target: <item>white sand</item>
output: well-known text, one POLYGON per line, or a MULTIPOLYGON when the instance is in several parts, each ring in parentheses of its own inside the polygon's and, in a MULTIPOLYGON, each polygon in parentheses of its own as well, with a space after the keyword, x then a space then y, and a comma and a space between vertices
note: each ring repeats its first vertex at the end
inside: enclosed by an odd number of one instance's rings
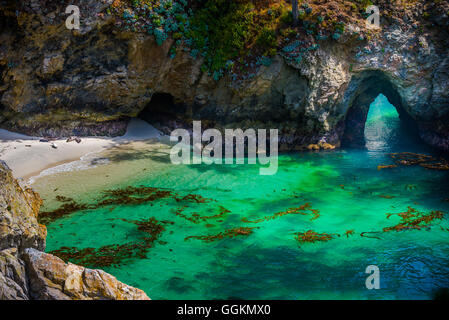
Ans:
POLYGON ((40 142, 40 137, 32 137, 15 133, 0 129, 0 159, 6 162, 13 172, 13 175, 17 178, 22 178, 26 179, 32 176, 38 175, 41 171, 54 166, 69 162, 78 160, 88 153, 99 152, 119 144, 142 140, 156 139, 160 139, 162 134, 152 126, 140 119, 132 119, 129 124, 125 136, 113 138, 101 137, 81 137, 81 144, 74 141, 67 143, 65 139, 57 140, 49 142, 40 142), (51 143, 57 144, 57 149, 52 148, 51 143))

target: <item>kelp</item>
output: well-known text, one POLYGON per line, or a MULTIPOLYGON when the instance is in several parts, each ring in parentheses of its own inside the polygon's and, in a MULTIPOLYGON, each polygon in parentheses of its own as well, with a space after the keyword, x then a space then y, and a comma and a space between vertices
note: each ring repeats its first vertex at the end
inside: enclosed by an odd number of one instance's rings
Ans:
POLYGON ((378 165, 377 169, 379 170, 392 168, 396 168, 398 166, 396 165, 378 165))
POLYGON ((222 206, 219 206, 219 213, 215 215, 209 216, 204 216, 199 218, 204 221, 211 219, 216 219, 224 216, 228 213, 232 212, 231 211, 227 209, 222 206))
POLYGON ((163 224, 171 222, 159 222, 154 218, 150 218, 147 220, 132 220, 120 219, 120 220, 137 225, 138 230, 146 235, 137 241, 123 244, 116 244, 106 245, 99 248, 85 248, 81 249, 74 247, 62 247, 56 250, 51 251, 49 252, 67 262, 68 261, 88 267, 99 268, 122 264, 125 260, 133 258, 146 258, 146 254, 153 244, 161 235, 166 230, 163 224))
POLYGON ((46 225, 62 217, 73 213, 79 211, 87 210, 92 208, 91 206, 83 204, 79 204, 72 200, 69 201, 71 202, 66 202, 63 204, 58 208, 52 211, 47 211, 49 212, 44 211, 40 212, 38 216, 38 222, 42 224, 46 225))
POLYGON ((103 191, 103 196, 97 203, 91 204, 78 204, 71 198, 60 195, 56 196, 56 200, 63 203, 60 207, 52 211, 44 212, 40 212, 38 219, 41 224, 48 224, 64 216, 69 215, 75 212, 91 209, 97 209, 103 207, 115 205, 138 205, 146 203, 152 204, 155 201, 163 199, 173 199, 179 202, 184 201, 182 202, 204 203, 214 201, 213 199, 205 198, 200 195, 190 194, 182 197, 170 190, 153 187, 140 186, 138 187, 129 186, 124 188, 103 191))
POLYGON ((187 236, 184 240, 186 241, 190 239, 197 239, 206 242, 211 242, 224 239, 227 238, 232 238, 240 236, 247 236, 251 235, 256 227, 236 227, 238 228, 229 229, 214 235, 187 236))
POLYGON ((186 205, 175 210, 174 213, 178 216, 187 220, 193 223, 197 224, 199 223, 199 219, 198 217, 193 215, 191 216, 189 216, 183 213, 183 212, 187 207, 186 205))
POLYGON ((387 195, 378 195, 378 197, 386 199, 391 199, 395 198, 395 196, 387 195))
POLYGON ((299 233, 295 233, 295 239, 300 243, 309 243, 322 242, 326 242, 331 240, 336 236, 335 234, 319 233, 316 232, 312 230, 309 230, 303 233, 297 232, 299 233))
POLYGON ((432 163, 421 163, 420 166, 421 166, 428 169, 434 170, 438 170, 442 171, 449 170, 449 162, 445 161, 441 161, 432 163))
POLYGON ((426 229, 434 220, 442 220, 445 212, 439 211, 432 211, 428 214, 419 211, 409 206, 407 211, 399 213, 387 213, 387 218, 389 218, 393 215, 397 215, 401 218, 401 222, 394 226, 382 228, 384 232, 394 231, 415 230, 419 230, 425 227, 426 229))
POLYGON ((224 216, 231 211, 221 206, 217 207, 219 208, 219 213, 215 215, 209 216, 200 216, 199 214, 195 213, 190 216, 187 215, 183 213, 186 208, 188 208, 188 206, 184 206, 175 210, 174 212, 176 215, 189 221, 196 224, 206 221, 210 219, 216 219, 224 216))
POLYGON ((428 155, 409 152, 403 152, 401 153, 390 153, 389 156, 393 159, 394 159, 396 164, 399 165, 404 165, 409 166, 427 162, 432 161, 435 159, 433 157, 428 155))
POLYGON ((98 203, 97 206, 98 207, 113 205, 137 205, 154 201, 166 198, 173 197, 173 192, 169 190, 165 190, 158 188, 141 186, 137 187, 128 186, 128 187, 121 189, 111 190, 107 190, 103 192, 106 198, 98 203))
POLYGON ((350 229, 352 230, 347 230, 345 233, 346 237, 348 238, 350 236, 354 235, 354 230, 350 229))
POLYGON ((240 221, 247 223, 259 223, 276 219, 285 215, 294 214, 298 214, 305 215, 310 214, 306 211, 310 211, 310 212, 313 216, 310 220, 312 221, 320 217, 319 211, 320 210, 311 208, 311 204, 310 203, 306 203, 302 205, 301 206, 287 209, 286 211, 278 212, 270 216, 266 216, 255 220, 247 220, 249 219, 245 217, 240 221))
POLYGON ((149 240, 153 241, 157 239, 158 235, 162 233, 165 229, 163 225, 164 224, 173 224, 173 222, 164 220, 164 221, 159 222, 153 217, 146 220, 130 220, 122 218, 120 218, 120 220, 125 222, 130 223, 137 225, 137 229, 142 232, 149 234, 150 238, 149 240))
POLYGON ((181 201, 200 203, 205 203, 213 201, 213 199, 201 197, 203 196, 196 194, 189 194, 183 197, 175 196, 174 199, 178 202, 183 202, 181 201))
POLYGON ((74 202, 73 198, 63 196, 59 195, 58 194, 55 198, 57 201, 65 203, 63 202, 74 202))
POLYGON ((408 152, 404 152, 400 153, 390 153, 389 156, 395 160, 395 165, 408 166, 418 165, 428 169, 435 170, 449 170, 449 163, 446 159, 442 158, 438 159, 432 156, 428 155, 408 152))

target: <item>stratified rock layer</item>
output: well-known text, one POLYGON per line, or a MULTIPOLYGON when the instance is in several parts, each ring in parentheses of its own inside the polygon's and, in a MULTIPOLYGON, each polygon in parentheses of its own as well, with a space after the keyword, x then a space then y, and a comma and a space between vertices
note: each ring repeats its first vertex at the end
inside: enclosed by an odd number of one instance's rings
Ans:
MULTIPOLYGON (((180 47, 174 59, 168 54, 174 40, 168 39, 159 47, 151 36, 115 28, 115 17, 105 13, 105 8, 113 1, 72 1, 82 12, 81 30, 69 31, 65 26, 64 7, 51 1, 30 1, 10 2, 10 7, 3 9, 4 20, 8 22, 0 34, 0 73, 3 68, 0 84, 0 121, 3 127, 30 134, 54 136, 63 135, 118 135, 124 132, 127 118, 138 116, 144 109, 147 118, 166 132, 183 123, 191 126, 191 119, 200 119, 214 127, 275 128, 279 130, 280 149, 300 149, 310 144, 328 143, 337 146, 343 140, 353 143, 363 130, 368 105, 381 91, 397 107, 400 114, 416 127, 425 142, 445 150, 449 150, 449 112, 448 1, 416 1, 412 6, 384 0, 375 2, 381 7, 381 31, 372 31, 372 39, 360 38, 356 30, 363 26, 349 24, 339 39, 320 40, 319 49, 307 51, 300 62, 287 58, 282 49, 269 66, 262 66, 254 76, 244 81, 233 81, 226 76, 217 82, 202 69, 202 58, 194 59, 180 47), (166 97, 165 102, 155 103, 156 97, 166 97)), ((305 36, 304 42, 311 43, 312 36, 305 36)))
POLYGON ((120 282, 114 277, 101 270, 94 270, 68 263, 68 264, 53 255, 42 252, 45 248, 46 227, 37 223, 37 215, 42 201, 37 193, 28 188, 21 186, 13 177, 11 171, 4 162, 0 161, 0 300, 57 299, 97 299, 144 300, 149 299, 143 291, 126 285, 120 282))

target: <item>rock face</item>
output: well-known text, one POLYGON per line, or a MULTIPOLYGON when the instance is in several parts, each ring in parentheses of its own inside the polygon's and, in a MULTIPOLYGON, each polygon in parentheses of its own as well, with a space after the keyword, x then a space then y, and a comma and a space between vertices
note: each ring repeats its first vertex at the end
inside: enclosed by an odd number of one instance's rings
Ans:
POLYGON ((88 299, 115 300, 147 300, 148 298, 143 291, 126 285, 120 282, 114 277, 101 270, 93 270, 69 263, 67 264, 57 257, 31 248, 25 250, 23 258, 28 271, 30 286, 29 292, 31 297, 35 299, 48 300, 88 299))
POLYGON ((60 259, 52 255, 41 252, 45 249, 46 227, 37 223, 37 215, 42 201, 38 195, 30 189, 20 186, 5 163, 0 161, 0 296, 0 300, 6 299, 13 300, 44 299, 95 299, 144 300, 149 299, 143 291, 126 285, 120 282, 114 277, 100 270, 91 270, 72 264, 66 264, 60 259))
POLYGON ((374 32, 371 40, 361 39, 352 32, 359 26, 349 25, 339 39, 323 40, 317 50, 307 52, 301 62, 293 62, 280 53, 274 59, 271 65, 261 67, 254 77, 237 83, 226 77, 217 82, 201 70, 202 60, 193 58, 181 49, 173 59, 168 55, 173 40, 168 40, 158 47, 152 36, 120 30, 114 26, 114 17, 103 13, 111 1, 71 1, 79 6, 83 14, 80 31, 70 31, 64 27, 65 17, 63 7, 50 1, 34 1, 30 0, 2 7, 4 26, 0 34, 0 122, 3 127, 30 134, 47 135, 117 135, 124 132, 127 118, 137 116, 144 110, 148 120, 169 130, 182 122, 188 122, 192 119, 202 119, 217 127, 279 128, 280 149, 300 149, 305 145, 322 141, 338 146, 343 141, 356 143, 363 128, 369 104, 381 91, 398 109, 399 113, 416 127, 425 142, 445 150, 449 150, 449 110, 448 1, 418 1, 411 7, 397 5, 388 1, 376 1, 382 9, 382 30, 374 32), (154 102, 166 97, 162 104, 154 102))
POLYGON ((38 212, 42 201, 37 193, 28 188, 21 187, 17 181, 12 177, 11 172, 5 163, 0 161, 0 182, 1 187, 0 192, 0 250, 11 248, 16 248, 19 250, 30 247, 40 250, 44 250, 45 246, 46 230, 45 226, 37 224, 37 218, 38 212))

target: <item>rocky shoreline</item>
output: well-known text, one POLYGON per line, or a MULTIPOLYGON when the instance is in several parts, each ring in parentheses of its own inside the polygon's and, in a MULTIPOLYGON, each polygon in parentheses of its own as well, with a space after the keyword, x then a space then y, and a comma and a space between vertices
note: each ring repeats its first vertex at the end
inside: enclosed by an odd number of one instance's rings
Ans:
POLYGON ((105 12, 111 1, 72 1, 84 11, 81 29, 73 32, 64 27, 65 16, 62 6, 32 0, 0 7, 1 16, 8 22, 1 33, 2 43, 0 47, 0 126, 16 132, 45 136, 98 135, 116 136, 122 134, 128 118, 148 114, 152 124, 166 132, 178 126, 190 127, 192 119, 201 120, 216 128, 279 128, 280 150, 300 150, 323 141, 337 148, 347 136, 358 136, 353 130, 363 128, 369 104, 381 91, 396 106, 400 114, 415 126, 425 142, 445 151, 449 150, 449 130, 447 124, 449 113, 449 88, 447 31, 449 5, 446 0, 431 4, 420 0, 412 7, 393 4, 388 1, 376 1, 385 13, 381 18, 382 30, 368 33, 369 37, 357 32, 364 26, 347 23, 341 35, 336 39, 318 40, 308 35, 298 35, 300 40, 293 40, 266 64, 261 66, 245 79, 236 81, 227 76, 217 80, 202 68, 203 61, 201 56, 195 58, 181 47, 172 55, 174 40, 169 38, 163 43, 156 43, 154 36, 117 28, 117 17, 105 12), (301 51, 301 60, 290 58, 301 51))
POLYGON ((42 201, 38 194, 28 187, 20 185, 18 181, 13 178, 11 171, 4 162, 0 160, 0 296, 0 300, 58 300, 79 299, 148 300, 149 298, 143 291, 119 282, 115 277, 100 270, 93 270, 65 262, 55 256, 43 252, 45 248, 46 227, 37 223, 37 217, 42 201))

